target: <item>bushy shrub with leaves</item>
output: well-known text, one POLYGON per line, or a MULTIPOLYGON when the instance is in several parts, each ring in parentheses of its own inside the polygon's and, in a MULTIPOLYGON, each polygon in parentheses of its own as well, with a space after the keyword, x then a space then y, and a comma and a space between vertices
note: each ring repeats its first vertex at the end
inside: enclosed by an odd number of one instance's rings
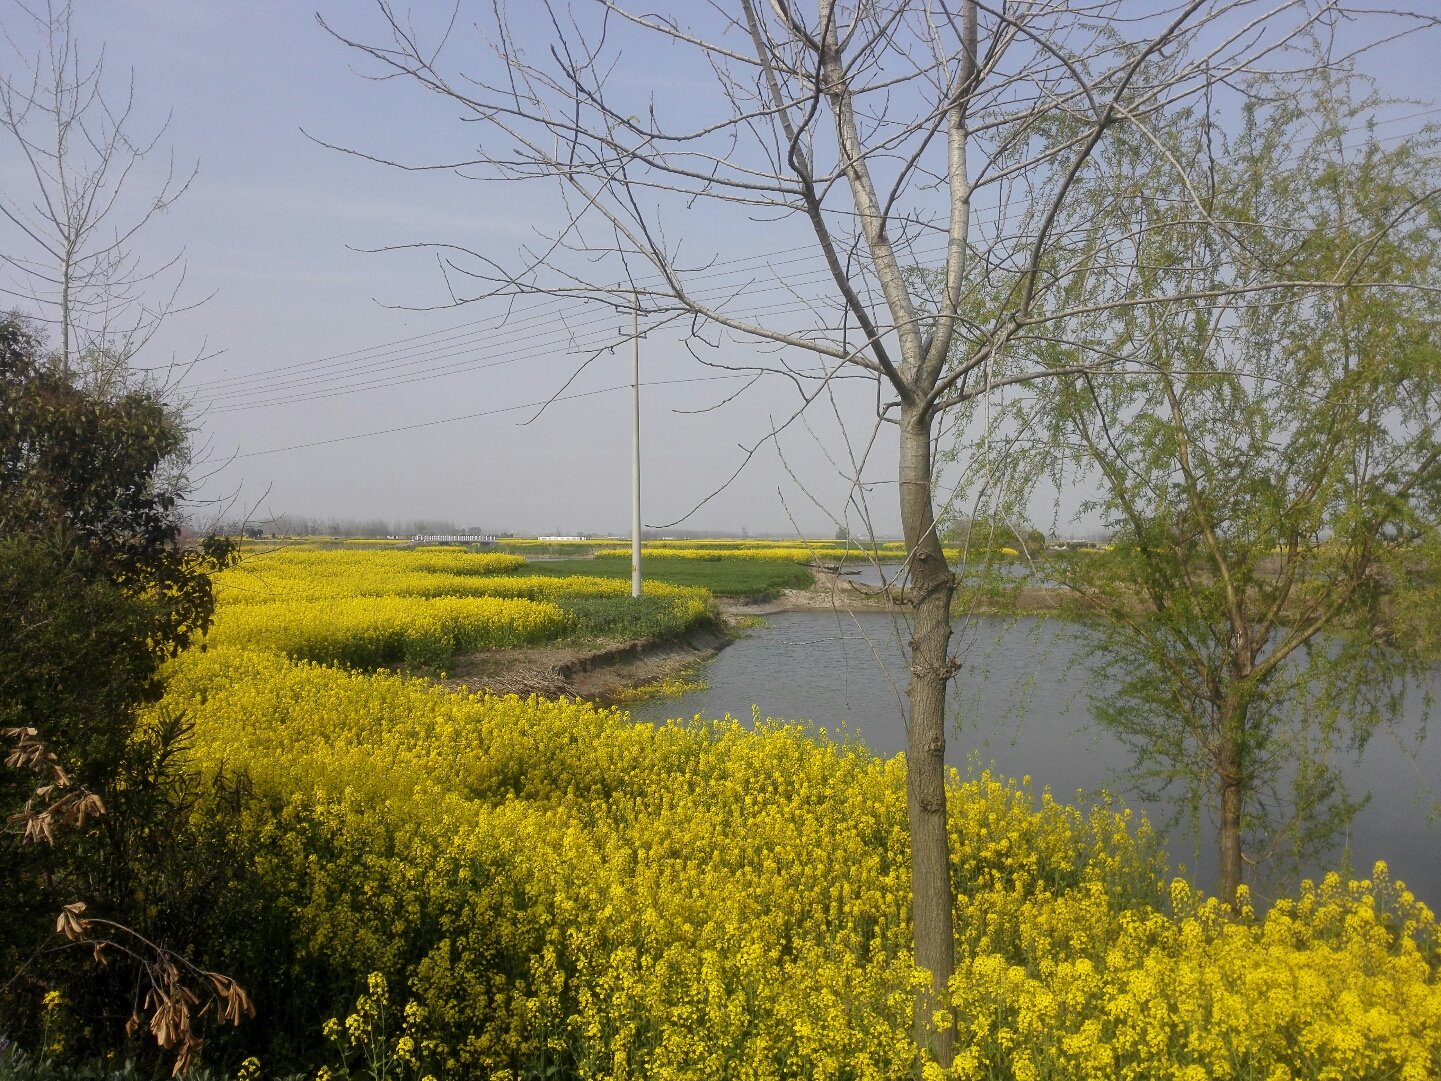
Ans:
POLYGON ((143 726, 136 712, 160 697, 159 665, 203 635, 215 606, 209 575, 229 562, 231 545, 219 538, 181 544, 186 432, 182 419, 153 391, 127 387, 98 391, 46 356, 38 338, 14 318, 0 320, 0 736, 7 750, 0 776, 0 894, 8 902, 0 930, 0 1032, 29 1051, 44 1055, 53 995, 63 989, 68 1011, 90 1025, 90 1050, 121 1042, 124 1030, 146 1030, 184 1064, 198 1043, 191 1023, 202 1000, 236 1020, 248 1007, 243 991, 226 977, 204 971, 186 958, 195 927, 182 913, 206 875, 182 850, 190 843, 166 821, 187 806, 190 779, 173 771, 173 755, 188 731, 181 717, 159 715, 143 726))

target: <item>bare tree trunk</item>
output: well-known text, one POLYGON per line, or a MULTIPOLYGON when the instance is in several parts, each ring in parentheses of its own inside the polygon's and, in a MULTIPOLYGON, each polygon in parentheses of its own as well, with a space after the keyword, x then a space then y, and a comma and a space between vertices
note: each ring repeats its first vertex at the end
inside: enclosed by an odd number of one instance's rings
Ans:
POLYGON ((61 343, 60 355, 62 376, 69 377, 71 367, 72 339, 71 330, 72 318, 73 252, 71 243, 67 242, 59 270, 59 319, 61 343))
POLYGON ((945 705, 947 685, 953 670, 948 654, 954 581, 935 529, 931 461, 931 416, 926 410, 904 409, 900 427, 900 509, 916 598, 913 629, 907 762, 907 783, 916 964, 931 974, 930 986, 917 991, 915 1033, 918 1047, 927 1048, 943 1067, 949 1067, 953 1053, 954 1024, 933 1030, 932 1015, 943 1003, 954 968, 954 938, 945 781, 945 705))
POLYGON ((1223 717, 1219 757, 1220 801, 1220 813, 1218 843, 1220 880, 1219 889, 1221 899, 1233 904, 1242 879, 1241 819, 1244 791, 1244 782, 1240 766, 1240 720, 1234 715, 1234 708, 1228 705, 1223 717))

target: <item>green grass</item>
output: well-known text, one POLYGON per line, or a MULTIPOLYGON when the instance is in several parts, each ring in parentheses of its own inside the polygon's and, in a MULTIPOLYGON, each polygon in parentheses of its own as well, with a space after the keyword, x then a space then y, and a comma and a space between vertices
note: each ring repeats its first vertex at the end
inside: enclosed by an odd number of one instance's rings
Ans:
MULTIPOLYGON (((811 571, 797 564, 779 561, 655 559, 642 563, 644 579, 682 586, 699 586, 718 596, 766 599, 787 588, 807 589, 813 582, 811 571)), ((523 573, 554 576, 587 575, 611 578, 629 579, 631 570, 628 558, 616 556, 591 559, 574 559, 529 562, 523 573)))
MULTIPOLYGON (((623 640, 676 637, 700 626, 675 611, 675 607, 668 598, 642 596, 638 601, 630 597, 577 596, 557 598, 556 602, 576 620, 576 629, 567 640, 578 640, 577 645, 596 639, 617 639, 623 640)), ((701 621, 708 624, 712 618, 708 616, 701 621)))

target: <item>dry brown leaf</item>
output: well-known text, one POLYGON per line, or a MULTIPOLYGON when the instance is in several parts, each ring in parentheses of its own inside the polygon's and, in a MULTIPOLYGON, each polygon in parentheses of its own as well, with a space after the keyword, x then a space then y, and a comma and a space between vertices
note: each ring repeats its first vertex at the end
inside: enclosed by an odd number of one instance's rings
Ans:
POLYGON ((65 934, 67 938, 73 941, 81 937, 88 928, 88 922, 80 917, 85 910, 86 906, 84 901, 77 901, 62 908, 57 920, 56 929, 57 933, 65 934))

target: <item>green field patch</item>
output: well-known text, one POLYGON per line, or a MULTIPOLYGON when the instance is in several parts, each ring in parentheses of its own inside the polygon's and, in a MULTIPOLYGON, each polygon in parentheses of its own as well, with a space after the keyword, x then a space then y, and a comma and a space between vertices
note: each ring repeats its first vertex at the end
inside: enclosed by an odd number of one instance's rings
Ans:
MULTIPOLYGON (((656 560, 643 565, 643 580, 663 582, 670 585, 703 588, 717 596, 767 599, 786 589, 807 589, 813 584, 812 571, 793 562, 773 561, 751 561, 656 560)), ((618 555, 588 559, 571 559, 527 563, 525 574, 562 576, 585 575, 629 580, 631 573, 630 559, 618 555)))

